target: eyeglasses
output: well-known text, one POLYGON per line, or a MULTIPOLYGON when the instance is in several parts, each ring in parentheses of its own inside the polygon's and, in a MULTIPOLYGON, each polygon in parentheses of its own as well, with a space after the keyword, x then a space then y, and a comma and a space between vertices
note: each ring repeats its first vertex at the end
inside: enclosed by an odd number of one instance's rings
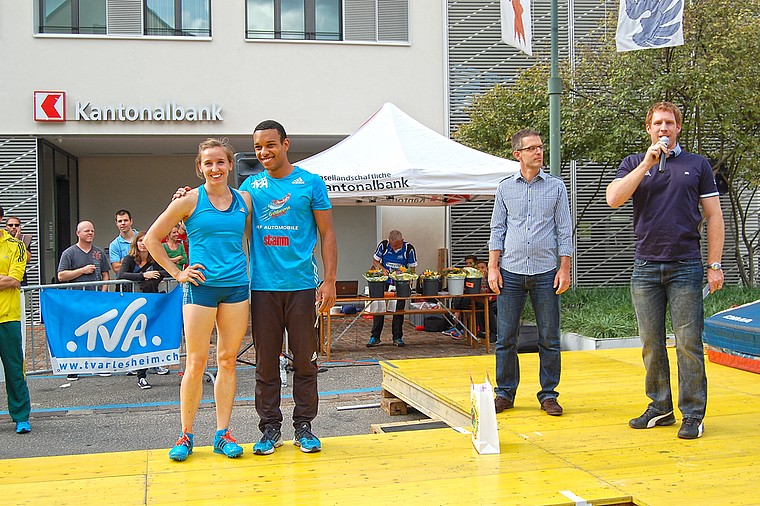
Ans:
POLYGON ((535 153, 540 150, 542 152, 544 151, 544 147, 543 145, 540 145, 536 146, 531 146, 519 149, 516 151, 526 151, 529 153, 535 153))

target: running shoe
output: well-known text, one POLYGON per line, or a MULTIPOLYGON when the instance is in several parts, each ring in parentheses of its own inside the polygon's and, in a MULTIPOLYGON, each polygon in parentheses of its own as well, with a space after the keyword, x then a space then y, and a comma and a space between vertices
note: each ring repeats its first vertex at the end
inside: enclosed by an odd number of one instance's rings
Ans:
POLYGON ((254 445, 253 449, 253 453, 257 455, 265 455, 272 454, 275 450, 275 448, 282 446, 283 442, 280 430, 272 427, 266 427, 262 437, 259 442, 254 445))
POLYGON ((18 434, 22 434, 29 433, 31 430, 30 423, 27 421, 20 421, 22 422, 17 422, 16 427, 16 433, 18 434))
POLYGON ((175 446, 170 450, 169 455, 170 459, 178 461, 184 461, 193 451, 193 434, 187 433, 185 429, 175 446))
POLYGON ((216 431, 214 439, 214 453, 219 453, 231 458, 236 458, 243 454, 243 448, 237 444, 236 440, 230 436, 230 430, 226 428, 216 431))
POLYGON ((399 347, 405 347, 405 341, 404 343, 403 339, 400 338, 398 339, 394 339, 393 341, 393 345, 399 347))
POLYGON ((455 331, 450 334, 449 334, 452 339, 457 340, 462 340, 465 338, 464 333, 456 330, 455 331))
POLYGON ((380 345, 380 339, 375 337, 371 337, 369 341, 366 345, 366 347, 376 347, 380 345))
POLYGON ((450 335, 455 332, 457 332, 457 329, 454 327, 452 327, 442 332, 445 335, 450 335))
POLYGON ((169 374, 170 370, 166 367, 160 366, 158 366, 154 368, 153 369, 157 375, 164 375, 169 374))
POLYGON ((293 442, 295 446, 300 447, 300 450, 305 453, 321 452, 321 443, 317 437, 310 431, 310 426, 307 422, 303 422, 295 431, 293 442))
POLYGON ((636 429, 645 429, 652 428, 656 426, 666 426, 674 424, 676 421, 672 411, 665 413, 660 413, 656 411, 651 407, 647 407, 646 411, 640 416, 629 421, 629 426, 636 429))
POLYGON ((139 378, 138 380, 138 384, 139 388, 144 389, 150 389, 151 387, 152 386, 148 383, 146 378, 139 378))
POLYGON ((678 437, 684 439, 694 439, 699 438, 703 435, 704 429, 704 424, 702 420, 698 418, 684 418, 680 429, 678 433, 678 437))
POLYGON ((77 381, 78 379, 78 375, 76 374, 71 374, 67 375, 67 380, 70 381, 77 381))

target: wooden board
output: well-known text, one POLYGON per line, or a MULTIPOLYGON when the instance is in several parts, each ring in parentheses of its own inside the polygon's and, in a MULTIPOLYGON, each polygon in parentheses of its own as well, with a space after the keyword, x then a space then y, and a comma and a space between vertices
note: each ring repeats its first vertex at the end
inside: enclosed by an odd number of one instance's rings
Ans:
MULTIPOLYGON (((213 453, 211 447, 198 447, 185 463, 169 461, 166 450, 26 459, 0 460, 0 485, 3 491, 2 504, 72 504, 83 505, 122 504, 190 505, 215 504, 290 505, 294 504, 367 505, 530 505, 575 506, 577 496, 596 506, 622 504, 642 506, 743 505, 759 504, 756 481, 760 471, 760 432, 756 431, 760 408, 760 375, 707 362, 709 400, 704 437, 696 440, 677 439, 678 425, 637 431, 626 426, 629 418, 640 415, 646 407, 640 349, 563 353, 563 377, 558 389, 565 415, 552 418, 540 410, 535 394, 538 389, 538 363, 536 355, 520 355, 522 378, 514 408, 497 415, 501 454, 479 456, 472 447, 470 435, 451 429, 441 429, 323 438, 323 452, 306 455, 288 441, 271 456, 254 456, 251 451, 252 442, 241 441, 246 453, 238 460, 213 453)), ((466 358, 393 361, 382 367, 394 370, 392 384, 407 385, 415 403, 420 392, 430 392, 429 408, 467 413, 470 376, 480 382, 487 372, 494 378, 494 356, 466 358)), ((677 399, 675 353, 671 351, 673 393, 677 399)))

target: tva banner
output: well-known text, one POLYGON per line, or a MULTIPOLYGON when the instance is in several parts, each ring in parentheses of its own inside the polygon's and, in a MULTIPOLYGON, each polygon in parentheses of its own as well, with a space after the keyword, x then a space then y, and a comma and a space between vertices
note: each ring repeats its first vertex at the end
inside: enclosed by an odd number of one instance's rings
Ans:
POLYGON ((178 364, 182 329, 182 289, 178 288, 167 294, 141 293, 126 293, 55 289, 43 289, 40 294, 41 306, 54 374, 82 374, 108 372, 122 372, 163 365, 178 364))

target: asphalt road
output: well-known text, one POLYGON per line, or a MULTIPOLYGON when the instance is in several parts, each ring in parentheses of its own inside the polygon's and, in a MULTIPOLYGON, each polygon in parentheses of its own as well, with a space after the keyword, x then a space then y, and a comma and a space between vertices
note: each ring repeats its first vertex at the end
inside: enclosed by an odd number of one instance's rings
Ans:
MULTIPOLYGON (((109 377, 85 376, 74 382, 68 382, 65 377, 47 376, 32 376, 28 378, 32 404, 31 433, 22 435, 15 434, 15 425, 7 413, 7 401, 3 394, 0 405, 0 444, 0 459, 140 450, 171 448, 181 433, 179 403, 179 374, 173 370, 168 376, 147 375, 152 389, 142 391, 137 385, 137 377, 117 373, 109 377)), ((338 407, 379 404, 382 375, 379 365, 330 365, 319 376, 318 386, 320 394, 319 413, 312 426, 313 432, 327 445, 323 438, 371 433, 371 424, 427 418, 410 407, 408 415, 389 416, 379 407, 360 409, 338 410, 338 407)), ((248 453, 260 436, 254 404, 255 370, 249 367, 238 368, 238 388, 231 422, 232 434, 248 453)), ((196 446, 211 446, 216 428, 212 382, 204 382, 204 395, 196 420, 194 430, 196 446)), ((289 373, 289 385, 282 390, 283 439, 292 439, 292 373, 289 373)))

